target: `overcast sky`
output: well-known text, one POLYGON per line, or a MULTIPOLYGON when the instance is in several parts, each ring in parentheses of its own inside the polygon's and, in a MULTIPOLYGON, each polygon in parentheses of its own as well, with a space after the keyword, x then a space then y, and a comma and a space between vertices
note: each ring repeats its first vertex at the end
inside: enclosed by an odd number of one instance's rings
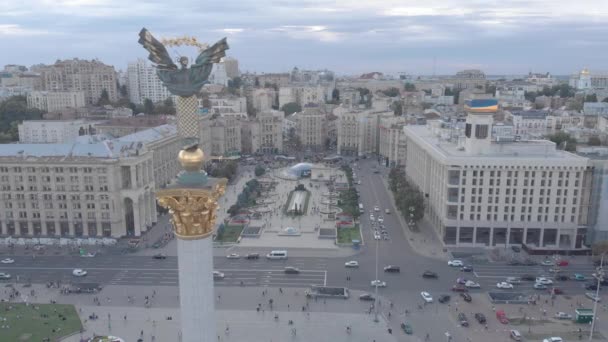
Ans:
MULTIPOLYGON (((226 36, 231 47, 227 54, 238 59, 242 71, 272 72, 289 70, 294 66, 306 69, 328 68, 342 74, 375 71, 394 73, 432 74, 435 59, 436 74, 450 74, 465 68, 479 68, 490 74, 518 74, 549 71, 555 74, 569 74, 585 67, 595 70, 608 70, 608 0, 337 0, 99 0, 0 0, 0 64, 21 64, 52 63, 56 60, 76 57, 88 59, 97 58, 120 69, 125 69, 127 62, 148 55, 137 42, 139 30, 145 26, 158 38, 191 35, 210 43, 226 36)), ((187 51, 170 49, 171 53, 187 51)))

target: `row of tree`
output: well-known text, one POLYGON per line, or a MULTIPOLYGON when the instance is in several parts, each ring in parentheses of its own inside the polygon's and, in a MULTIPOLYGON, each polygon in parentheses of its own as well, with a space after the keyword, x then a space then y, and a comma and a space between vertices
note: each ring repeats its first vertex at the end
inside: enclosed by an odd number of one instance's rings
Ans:
POLYGON ((243 209, 251 206, 256 205, 256 198, 260 196, 260 183, 256 179, 252 179, 246 183, 241 193, 238 195, 236 203, 229 208, 227 212, 232 217, 238 214, 243 209))
POLYGON ((397 208, 406 219, 409 222, 415 223, 421 220, 424 215, 424 197, 421 191, 416 187, 412 185, 407 181, 404 170, 397 168, 392 168, 389 174, 389 184, 395 198, 397 208))
POLYGON ((229 160, 231 161, 222 161, 217 163, 213 163, 207 166, 205 171, 212 177, 223 178, 227 178, 228 180, 232 180, 236 174, 238 167, 238 163, 235 161, 229 160))
POLYGON ((0 143, 8 143, 18 141, 18 124, 25 120, 37 120, 42 119, 43 111, 33 108, 28 108, 27 104, 27 100, 25 96, 14 96, 0 102, 0 143))
POLYGON ((338 205, 344 213, 348 213, 354 218, 360 217, 359 206, 358 208, 359 200, 359 196, 354 185, 354 181, 352 169, 349 165, 343 165, 341 168, 345 174, 347 178, 348 186, 348 190, 340 192, 338 199, 338 205))

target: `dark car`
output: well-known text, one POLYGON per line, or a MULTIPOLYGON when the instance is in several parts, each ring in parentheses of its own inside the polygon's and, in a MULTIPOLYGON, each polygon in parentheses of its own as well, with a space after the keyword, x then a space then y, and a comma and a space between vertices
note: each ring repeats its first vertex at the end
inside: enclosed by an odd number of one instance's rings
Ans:
POLYGON ((438 274, 434 272, 430 271, 425 271, 422 275, 423 278, 438 278, 438 274))
POLYGON ((511 246, 511 248, 514 252, 519 253, 521 250, 521 248, 517 246, 511 246))
POLYGON ((452 287, 452 291, 457 292, 468 292, 468 289, 465 287, 461 285, 455 285, 452 287))
POLYGON ((461 269, 462 272, 471 272, 473 271, 473 267, 470 265, 465 265, 467 266, 463 266, 461 269))
POLYGON ((288 274, 296 274, 300 273, 300 270, 298 268, 289 266, 284 268, 284 272, 288 274))
POLYGON ((395 273, 399 273, 400 271, 400 267, 393 265, 389 265, 385 267, 384 268, 384 272, 395 273))
POLYGON ((450 301, 451 297, 448 295, 440 295, 438 299, 439 303, 446 303, 450 301))
POLYGON ((518 266, 522 265, 522 262, 521 262, 517 260, 511 260, 507 262, 507 265, 514 266, 518 266))
POLYGON ((166 259, 167 256, 161 253, 157 254, 156 254, 152 257, 155 259, 159 259, 163 260, 166 259))
POLYGON ((521 279, 525 281, 534 281, 536 280, 536 276, 528 274, 526 274, 521 276, 521 279))
POLYGON ((486 318, 484 314, 480 313, 476 313, 475 312, 474 317, 480 324, 485 324, 486 322, 486 318))
POLYGON ((246 255, 245 259, 259 259, 260 256, 259 253, 250 253, 246 255))
POLYGON ((375 299, 372 294, 366 293, 359 296, 359 299, 363 301, 374 301, 375 299))
POLYGON ((566 281, 570 279, 568 275, 563 274, 559 274, 555 276, 555 279, 559 281, 566 281))
POLYGON ((563 294, 563 290, 560 290, 562 289, 555 287, 553 287, 548 289, 549 294, 551 294, 558 295, 563 294))
POLYGON ((466 302, 470 302, 472 301, 472 297, 467 293, 460 293, 460 295, 463 299, 466 302))
POLYGON ((597 290, 598 285, 597 282, 590 282, 585 285, 585 289, 590 290, 595 290, 593 291, 597 290))
POLYGON ((460 312, 458 315, 458 320, 461 326, 468 327, 469 325, 468 319, 464 313, 460 312))
POLYGON ((527 266, 534 266, 538 264, 537 262, 531 259, 527 259, 522 262, 522 265, 527 266))

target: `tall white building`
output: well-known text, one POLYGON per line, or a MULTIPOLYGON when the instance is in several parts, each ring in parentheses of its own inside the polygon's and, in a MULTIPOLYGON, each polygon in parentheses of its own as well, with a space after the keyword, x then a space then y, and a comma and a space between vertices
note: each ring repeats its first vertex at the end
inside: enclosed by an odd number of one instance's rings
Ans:
POLYGON ((130 101, 137 104, 142 104, 146 98, 151 100, 153 102, 161 102, 172 96, 168 89, 163 85, 156 72, 156 68, 147 64, 146 60, 142 59, 136 61, 128 64, 127 72, 128 88, 130 101))
POLYGON ((283 128, 284 114, 280 111, 269 110, 258 113, 251 125, 252 152, 257 153, 265 153, 269 154, 276 153, 281 153, 283 150, 283 128))
POLYGON ((555 144, 549 141, 513 141, 497 140, 491 136, 492 112, 496 110, 487 100, 467 107, 469 112, 466 123, 465 136, 455 137, 447 133, 438 122, 431 122, 425 126, 404 126, 407 147, 405 169, 408 179, 424 194, 426 210, 425 214, 445 245, 490 247, 525 244, 527 248, 553 251, 582 249, 587 229, 588 196, 590 183, 587 179, 588 159, 556 149, 555 144))
POLYGON ((391 166, 404 165, 404 151, 402 150, 404 137, 403 134, 403 128, 406 124, 406 117, 400 116, 390 116, 380 116, 378 131, 379 140, 378 149, 380 155, 384 158, 386 165, 391 166))
POLYGON ((327 122, 326 115, 319 108, 309 107, 294 115, 297 123, 296 130, 298 136, 303 147, 315 151, 324 149, 325 141, 327 137, 327 122))
POLYGON ((290 86, 280 87, 279 92, 279 108, 288 103, 296 103, 303 107, 310 104, 321 104, 325 102, 326 96, 326 90, 320 85, 315 86, 290 86))
POLYGON ((229 78, 227 74, 226 67, 224 63, 215 63, 214 65, 213 63, 213 68, 209 78, 209 82, 213 84, 216 84, 224 86, 228 86, 228 82, 229 78))
POLYGON ((380 140, 379 136, 380 130, 380 120, 383 118, 394 118, 394 113, 390 111, 376 110, 371 110, 349 109, 340 107, 334 110, 334 114, 338 117, 337 122, 337 153, 341 155, 347 155, 362 156, 367 154, 380 152, 380 140))
POLYGON ((84 92, 80 91, 35 91, 27 93, 27 105, 31 108, 36 108, 45 111, 55 111, 67 108, 80 108, 85 106, 85 101, 84 92))
POLYGON ((230 57, 224 57, 223 62, 226 75, 229 79, 232 79, 236 77, 240 76, 239 65, 238 60, 234 58, 230 57))
POLYGON ((75 120, 27 120, 18 125, 19 142, 31 144, 36 143, 65 143, 74 142, 77 137, 85 135, 95 134, 95 128, 96 122, 79 119, 75 120))

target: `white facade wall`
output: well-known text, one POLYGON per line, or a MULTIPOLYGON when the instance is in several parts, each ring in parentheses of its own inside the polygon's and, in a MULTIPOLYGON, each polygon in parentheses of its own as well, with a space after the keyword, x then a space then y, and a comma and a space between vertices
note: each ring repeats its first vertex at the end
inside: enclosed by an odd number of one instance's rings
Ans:
POLYGON ((252 152, 259 153, 281 153, 283 150, 283 128, 284 116, 282 111, 267 111, 259 113, 251 125, 252 152))
POLYGON ((64 143, 73 142, 79 136, 93 134, 95 122, 90 122, 83 120, 27 120, 18 125, 19 139, 19 143, 64 143))
POLYGON ((59 91, 55 92, 39 91, 27 93, 27 103, 29 108, 36 108, 45 111, 55 111, 67 108, 80 108, 85 106, 85 101, 84 92, 80 91, 59 91))
POLYGON ((162 84, 162 82, 157 75, 155 67, 148 65, 146 61, 141 58, 136 61, 128 64, 127 73, 129 97, 131 102, 138 104, 143 104, 145 99, 150 99, 153 103, 161 102, 172 96, 168 89, 162 84))

